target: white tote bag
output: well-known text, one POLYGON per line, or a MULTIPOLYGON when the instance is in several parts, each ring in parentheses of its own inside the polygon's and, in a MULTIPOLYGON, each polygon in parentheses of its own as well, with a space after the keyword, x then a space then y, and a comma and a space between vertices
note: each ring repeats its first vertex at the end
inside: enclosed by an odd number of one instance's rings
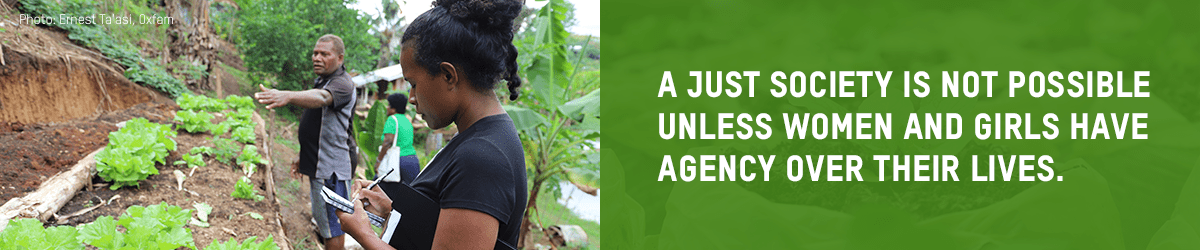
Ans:
POLYGON ((395 145, 395 140, 398 139, 399 125, 399 121, 395 119, 395 115, 389 118, 390 119, 395 120, 397 125, 394 134, 393 146, 388 150, 376 170, 376 175, 387 173, 392 170, 392 172, 381 180, 387 182, 400 182, 401 178, 399 166, 400 166, 400 153, 401 149, 395 145))

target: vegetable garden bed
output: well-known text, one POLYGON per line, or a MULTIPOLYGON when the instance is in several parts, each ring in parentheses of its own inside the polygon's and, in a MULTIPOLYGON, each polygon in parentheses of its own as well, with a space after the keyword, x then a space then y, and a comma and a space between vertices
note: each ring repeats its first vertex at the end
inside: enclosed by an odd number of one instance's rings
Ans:
MULTIPOLYGON (((125 128, 109 135, 110 145, 96 155, 98 174, 93 176, 89 185, 75 194, 46 224, 72 226, 82 235, 87 228, 121 218, 127 213, 147 207, 164 203, 181 208, 178 214, 187 212, 189 217, 183 226, 197 249, 207 247, 215 241, 224 242, 232 238, 240 242, 255 236, 259 243, 270 236, 281 249, 289 249, 289 243, 280 225, 279 206, 274 196, 269 149, 270 137, 263 128, 264 120, 252 110, 253 103, 249 103, 250 109, 240 112, 233 109, 213 108, 206 112, 213 115, 211 128, 229 130, 222 132, 187 131, 183 125, 186 121, 177 120, 173 129, 170 123, 161 128, 142 119, 126 121, 125 128), (124 166, 139 154, 146 154, 158 173, 149 175, 144 180, 120 181, 124 178, 133 178, 153 171, 124 166), (164 145, 144 142, 149 137, 136 136, 149 133, 169 134, 170 131, 178 134, 173 138, 175 149, 161 152, 164 145), (238 182, 245 178, 252 187, 235 192, 238 182), (212 208, 205 221, 200 215, 200 210, 208 210, 205 206, 212 208), (234 197, 234 193, 244 194, 248 191, 255 194, 246 195, 247 199, 234 197), (256 162, 244 158, 257 154, 262 160, 256 162), (240 135, 232 133, 245 126, 240 135), (135 145, 148 145, 146 151, 135 145), (178 179, 180 175, 185 177, 181 185, 178 179), (81 211, 87 211, 75 216, 69 215, 81 211), (161 157, 162 162, 154 162, 156 157, 161 157), (237 142, 234 137, 250 143, 237 142), (104 169, 123 169, 116 172, 104 169), (130 135, 122 137, 122 130, 130 135), (232 119, 236 122, 223 122, 232 119), (246 131, 254 132, 247 136, 246 131)), ((12 220, 9 229, 23 225, 29 228, 30 221, 12 220)), ((90 242, 79 236, 79 243, 106 249, 102 243, 90 242)), ((156 236, 167 235, 172 223, 161 220, 168 227, 156 236)), ((181 99, 180 104, 185 109, 198 109, 181 99)), ((13 243, 5 241, 0 232, 0 246, 13 243)), ((129 231, 133 225, 117 223, 129 231)), ((133 244, 129 235, 123 244, 133 244)), ((47 238, 52 229, 46 228, 47 238)))

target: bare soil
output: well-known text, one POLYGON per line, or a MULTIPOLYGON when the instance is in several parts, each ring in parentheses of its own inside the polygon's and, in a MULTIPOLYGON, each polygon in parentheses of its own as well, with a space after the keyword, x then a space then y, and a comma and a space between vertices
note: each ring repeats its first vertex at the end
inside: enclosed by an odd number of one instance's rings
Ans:
POLYGON ((106 113, 94 119, 79 119, 61 123, 41 123, 27 124, 16 122, 0 122, 0 201, 6 201, 34 190, 46 179, 55 174, 68 168, 90 153, 105 146, 108 140, 107 134, 117 130, 116 123, 136 117, 144 117, 153 122, 169 122, 176 105, 168 103, 143 103, 121 111, 106 113))

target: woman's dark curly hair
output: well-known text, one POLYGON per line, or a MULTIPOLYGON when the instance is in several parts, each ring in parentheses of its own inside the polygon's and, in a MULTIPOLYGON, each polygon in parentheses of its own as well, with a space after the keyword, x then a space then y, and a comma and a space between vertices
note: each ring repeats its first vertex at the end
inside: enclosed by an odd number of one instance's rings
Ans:
POLYGON ((514 20, 520 12, 524 4, 523 0, 439 0, 434 2, 435 7, 417 17, 406 30, 401 41, 407 46, 413 46, 416 63, 433 74, 439 71, 438 63, 448 62, 461 69, 477 90, 490 92, 501 79, 508 81, 509 99, 514 101, 519 95, 518 87, 523 83, 518 74, 517 56, 518 52, 512 42, 514 35, 514 20))
POLYGON ((387 97, 388 102, 390 107, 395 110, 399 114, 406 114, 406 106, 408 103, 408 98, 405 94, 399 93, 395 93, 388 96, 387 97))

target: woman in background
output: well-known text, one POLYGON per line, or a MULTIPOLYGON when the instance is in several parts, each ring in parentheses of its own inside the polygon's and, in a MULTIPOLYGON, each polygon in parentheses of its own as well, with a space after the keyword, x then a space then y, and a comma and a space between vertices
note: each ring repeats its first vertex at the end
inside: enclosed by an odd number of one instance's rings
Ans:
POLYGON ((406 107, 408 103, 408 97, 403 94, 397 93, 387 96, 389 105, 387 109, 388 119, 387 117, 381 138, 383 142, 377 161, 380 163, 375 174, 387 174, 389 169, 398 169, 382 180, 392 182, 410 183, 420 171, 419 161, 413 143, 414 128, 406 113, 406 107))

